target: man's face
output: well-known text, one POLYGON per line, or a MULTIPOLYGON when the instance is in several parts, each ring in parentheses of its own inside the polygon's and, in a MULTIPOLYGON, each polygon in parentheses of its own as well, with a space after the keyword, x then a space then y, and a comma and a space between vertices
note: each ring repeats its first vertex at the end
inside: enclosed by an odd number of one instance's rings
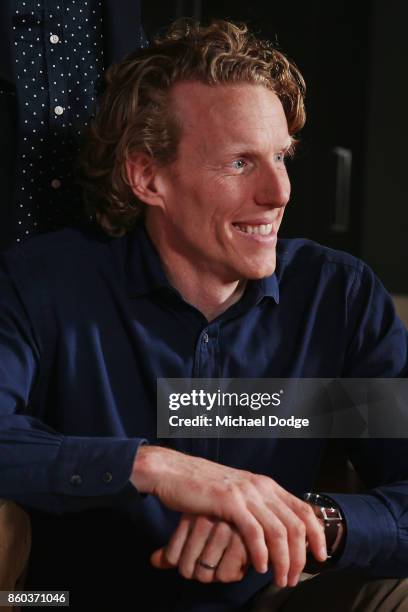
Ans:
POLYGON ((211 87, 198 82, 178 83, 171 93, 171 106, 181 121, 181 137, 176 161, 163 168, 165 202, 160 230, 164 243, 179 259, 193 263, 194 268, 223 282, 261 278, 273 273, 276 265, 276 250, 277 234, 290 193, 290 184, 285 165, 285 156, 291 144, 286 118, 280 101, 274 93, 262 86, 243 84, 211 87))

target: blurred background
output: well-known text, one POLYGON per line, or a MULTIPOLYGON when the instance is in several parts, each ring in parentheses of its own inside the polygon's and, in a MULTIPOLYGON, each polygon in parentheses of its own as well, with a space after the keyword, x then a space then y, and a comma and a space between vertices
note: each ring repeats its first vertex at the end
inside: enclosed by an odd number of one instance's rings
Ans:
POLYGON ((389 290, 393 293, 400 312, 408 320, 408 258, 407 116, 408 4, 402 0, 361 0, 357 2, 349 0, 309 0, 305 2, 274 2, 270 0, 170 0, 165 3, 159 0, 150 0, 142 3, 142 20, 149 38, 177 17, 187 16, 208 22, 213 18, 227 18, 248 23, 253 30, 272 41, 296 63, 305 78, 307 86, 307 124, 301 134, 301 145, 295 160, 288 162, 293 190, 281 232, 284 237, 302 236, 355 254, 371 265, 389 290))

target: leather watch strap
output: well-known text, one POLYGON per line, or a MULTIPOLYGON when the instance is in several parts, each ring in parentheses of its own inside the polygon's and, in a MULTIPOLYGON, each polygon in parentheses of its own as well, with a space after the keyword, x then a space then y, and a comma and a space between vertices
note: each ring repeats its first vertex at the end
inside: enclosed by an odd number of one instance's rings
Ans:
POLYGON ((316 515, 322 522, 325 531, 326 543, 328 558, 331 558, 338 545, 341 535, 340 526, 343 521, 343 518, 340 510, 336 503, 330 498, 324 495, 312 493, 306 493, 304 496, 304 500, 312 506, 316 515))

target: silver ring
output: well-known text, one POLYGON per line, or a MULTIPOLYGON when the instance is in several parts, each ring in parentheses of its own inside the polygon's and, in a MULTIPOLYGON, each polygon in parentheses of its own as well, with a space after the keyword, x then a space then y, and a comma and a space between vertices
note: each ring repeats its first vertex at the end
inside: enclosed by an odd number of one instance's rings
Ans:
POLYGON ((199 559, 197 562, 200 566, 204 568, 212 571, 218 568, 218 564, 212 565, 213 564, 209 564, 199 559))

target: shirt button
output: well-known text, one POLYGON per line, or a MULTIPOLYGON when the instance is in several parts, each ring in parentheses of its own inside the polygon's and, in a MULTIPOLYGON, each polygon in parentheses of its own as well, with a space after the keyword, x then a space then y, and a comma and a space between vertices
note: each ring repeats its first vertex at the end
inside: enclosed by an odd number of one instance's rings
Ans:
POLYGON ((59 189, 61 186, 61 181, 58 179, 56 178, 51 181, 51 185, 53 189, 59 189))
POLYGON ((105 472, 103 475, 103 481, 106 483, 110 483, 112 481, 113 477, 111 473, 109 472, 105 472))
POLYGON ((79 486, 81 485, 83 481, 81 476, 78 474, 73 474, 70 479, 70 483, 74 486, 79 486))
POLYGON ((209 337, 207 333, 205 331, 203 334, 203 341, 206 343, 208 343, 209 339, 209 337))
POLYGON ((54 109, 54 113, 59 116, 63 114, 64 112, 64 108, 61 106, 56 106, 54 109))
POLYGON ((58 35, 54 34, 53 33, 50 37, 50 42, 53 44, 57 44, 59 41, 60 40, 58 35))

